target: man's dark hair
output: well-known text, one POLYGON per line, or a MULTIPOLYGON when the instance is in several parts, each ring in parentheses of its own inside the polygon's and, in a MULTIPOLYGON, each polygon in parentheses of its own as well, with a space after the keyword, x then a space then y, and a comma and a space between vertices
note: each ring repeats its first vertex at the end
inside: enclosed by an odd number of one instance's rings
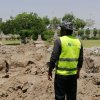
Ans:
POLYGON ((61 27, 60 36, 72 35, 73 34, 73 30, 70 30, 62 28, 61 27))

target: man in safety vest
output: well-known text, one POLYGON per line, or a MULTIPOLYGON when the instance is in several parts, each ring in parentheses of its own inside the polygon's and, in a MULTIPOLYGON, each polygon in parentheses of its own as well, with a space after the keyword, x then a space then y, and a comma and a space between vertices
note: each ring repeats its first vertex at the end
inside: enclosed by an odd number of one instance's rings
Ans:
POLYGON ((83 47, 79 40, 79 39, 75 38, 77 37, 72 36, 73 30, 73 24, 70 22, 64 22, 60 25, 61 29, 61 37, 56 40, 54 44, 53 52, 52 52, 49 64, 48 79, 49 80, 53 79, 52 78, 52 71, 55 67, 55 78, 54 82, 55 96, 55 100, 65 100, 66 97, 66 100, 76 100, 77 90, 77 78, 79 78, 80 70, 82 68, 83 60, 83 47))

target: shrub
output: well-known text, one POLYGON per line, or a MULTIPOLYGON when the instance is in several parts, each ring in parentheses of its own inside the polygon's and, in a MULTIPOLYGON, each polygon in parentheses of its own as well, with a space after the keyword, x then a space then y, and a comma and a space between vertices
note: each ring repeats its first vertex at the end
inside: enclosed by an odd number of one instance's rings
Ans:
POLYGON ((97 29, 95 28, 94 27, 93 32, 93 33, 96 38, 97 33, 97 29))
POLYGON ((32 38, 33 40, 37 40, 38 39, 38 35, 39 34, 36 33, 32 34, 32 38))
POLYGON ((53 39, 54 36, 54 32, 50 30, 48 30, 44 31, 41 35, 42 40, 43 40, 47 41, 48 39, 48 41, 53 39))
POLYGON ((90 29, 88 27, 85 32, 86 36, 89 36, 90 34, 90 29))
POLYGON ((84 36, 84 31, 85 30, 82 29, 78 30, 78 36, 84 36))
POLYGON ((100 35, 100 28, 98 31, 99 37, 100 35))

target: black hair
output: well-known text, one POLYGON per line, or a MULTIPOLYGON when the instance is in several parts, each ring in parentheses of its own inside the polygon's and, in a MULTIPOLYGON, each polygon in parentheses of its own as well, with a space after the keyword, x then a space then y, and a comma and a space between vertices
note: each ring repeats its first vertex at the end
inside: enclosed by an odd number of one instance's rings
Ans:
POLYGON ((73 30, 70 30, 62 28, 61 27, 60 36, 64 36, 71 35, 73 34, 73 30))

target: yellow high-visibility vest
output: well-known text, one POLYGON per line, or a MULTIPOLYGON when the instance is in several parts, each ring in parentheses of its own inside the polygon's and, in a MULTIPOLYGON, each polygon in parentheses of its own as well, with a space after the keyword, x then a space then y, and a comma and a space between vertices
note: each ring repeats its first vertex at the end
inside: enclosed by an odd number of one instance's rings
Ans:
POLYGON ((61 49, 62 47, 60 56, 59 59, 58 63, 57 61, 56 74, 63 75, 73 75, 77 74, 77 66, 80 52, 81 44, 79 40, 79 39, 76 38, 72 36, 62 36, 61 38, 60 36, 61 45, 61 49))

